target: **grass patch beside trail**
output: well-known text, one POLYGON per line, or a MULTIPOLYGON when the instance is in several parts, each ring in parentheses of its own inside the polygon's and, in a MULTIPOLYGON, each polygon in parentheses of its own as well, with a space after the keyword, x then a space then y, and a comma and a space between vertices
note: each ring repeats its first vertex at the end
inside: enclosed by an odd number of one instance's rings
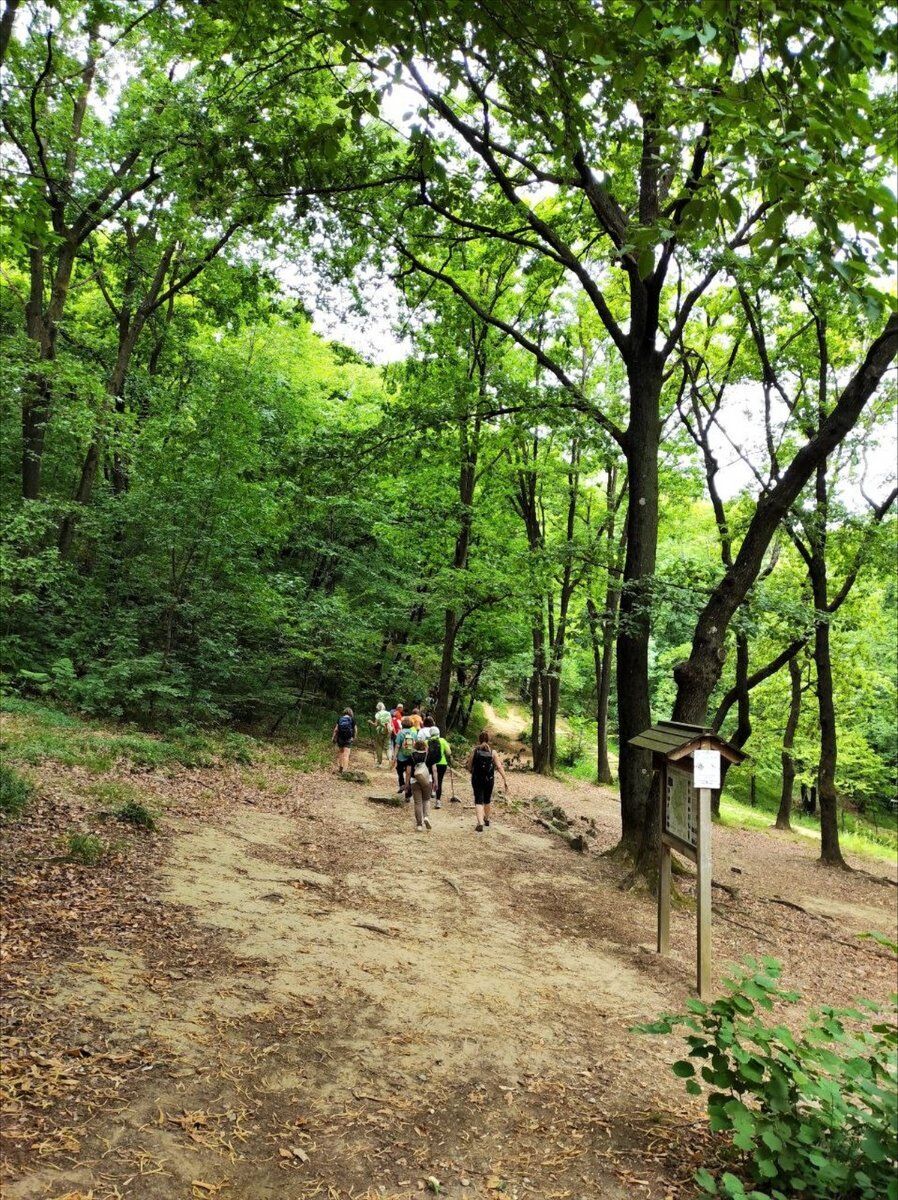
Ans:
MULTIPOLYGON (((561 777, 596 784, 597 774, 597 761, 595 755, 590 755, 577 762, 574 766, 561 768, 559 772, 561 777)), ((611 760, 613 778, 612 784, 601 784, 601 786, 616 792, 618 788, 617 769, 617 761, 616 754, 611 753, 611 760)))
MULTIPOLYGON (((333 748, 330 742, 330 725, 321 719, 280 735, 276 741, 265 741, 229 730, 201 730, 181 725, 155 735, 131 726, 107 724, 16 695, 6 695, 0 701, 3 717, 0 751, 8 763, 35 766, 49 760, 64 766, 78 766, 99 774, 110 770, 121 760, 139 769, 161 769, 178 766, 198 768, 237 763, 249 767, 266 764, 283 766, 306 773, 333 766, 333 748)), ((139 797, 129 792, 127 783, 100 781, 89 788, 93 797, 102 807, 113 808, 139 797)))
MULTIPOLYGON (((489 728, 483 703, 479 701, 475 701, 472 708, 468 724, 468 736, 475 741, 481 729, 489 728)), ((498 713, 498 709, 496 709, 498 715, 503 715, 498 713)))
POLYGON ((96 866, 108 855, 110 847, 99 838, 94 835, 86 833, 71 833, 67 839, 68 858, 72 861, 87 866, 96 866))
MULTIPOLYGON (((296 728, 281 730, 274 743, 270 742, 265 746, 268 762, 302 772, 310 772, 332 768, 335 764, 335 748, 331 740, 334 718, 331 713, 318 716, 310 716, 296 728)), ((369 730, 363 717, 359 717, 359 736, 356 745, 366 745, 369 730)))
MULTIPOLYGON (((853 813, 841 812, 840 817, 840 845, 844 851, 894 861, 898 848, 898 832, 894 819, 884 813, 875 824, 853 813)), ((775 813, 765 808, 752 806, 724 794, 721 801, 720 823, 729 827, 766 831, 774 827, 775 813)), ((797 836, 819 839, 819 820, 801 813, 792 812, 791 822, 797 836)))
POLYGON ((0 816, 8 818, 18 817, 24 810, 32 794, 32 785, 20 775, 5 764, 0 764, 0 816))
POLYGON ((7 762, 37 765, 49 759, 65 766, 82 766, 94 772, 109 771, 118 760, 127 760, 137 767, 150 769, 178 765, 188 767, 214 766, 224 762, 250 763, 260 755, 262 747, 252 738, 228 731, 213 733, 180 727, 158 736, 125 726, 116 731, 41 703, 7 695, 2 701, 4 717, 0 747, 7 762))
MULTIPOLYGON (((570 737, 559 739, 559 758, 574 757, 576 761, 560 764, 559 775, 564 778, 596 784, 598 760, 596 741, 597 735, 595 722, 582 722, 573 731, 570 737)), ((609 739, 608 750, 613 778, 613 783, 600 785, 617 791, 618 746, 615 741, 609 739)))

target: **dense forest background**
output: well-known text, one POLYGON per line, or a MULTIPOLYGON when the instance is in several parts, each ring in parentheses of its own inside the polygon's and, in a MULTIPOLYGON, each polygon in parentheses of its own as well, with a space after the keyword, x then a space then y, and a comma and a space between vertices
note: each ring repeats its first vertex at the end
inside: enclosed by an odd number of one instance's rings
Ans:
POLYGON ((646 716, 708 719, 752 754, 756 784, 769 800, 813 783, 825 803, 888 810, 896 782, 895 394, 892 260, 895 200, 887 165, 891 67, 875 17, 848 3, 834 25, 826 4, 794 16, 770 9, 763 71, 743 55, 756 36, 718 5, 626 5, 615 15, 557 3, 516 33, 489 6, 462 4, 454 25, 429 4, 301 6, 6 4, 3 28, 7 98, 0 326, 2 332, 3 686, 151 727, 226 724, 268 733, 331 720, 336 707, 432 700, 445 727, 466 735, 478 701, 526 706, 535 770, 578 766, 609 782, 625 739, 646 716), (345 316, 343 340, 321 336, 322 295, 345 316), (396 313, 392 334, 373 316, 384 294, 396 313), (672 71, 685 70, 682 90, 664 84, 672 71))

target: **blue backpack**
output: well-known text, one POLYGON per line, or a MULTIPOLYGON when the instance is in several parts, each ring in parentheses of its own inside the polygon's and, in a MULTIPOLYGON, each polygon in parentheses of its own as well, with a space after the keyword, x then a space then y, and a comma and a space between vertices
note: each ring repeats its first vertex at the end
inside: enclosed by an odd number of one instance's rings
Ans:
POLYGON ((354 725, 353 718, 344 714, 338 719, 337 726, 337 736, 339 741, 349 741, 353 738, 354 730, 354 725))

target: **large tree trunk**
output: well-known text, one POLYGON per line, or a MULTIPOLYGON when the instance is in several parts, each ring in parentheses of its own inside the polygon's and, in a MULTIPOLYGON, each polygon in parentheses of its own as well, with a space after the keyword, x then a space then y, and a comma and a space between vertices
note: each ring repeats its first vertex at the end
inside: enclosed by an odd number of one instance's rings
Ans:
POLYGON ((441 730, 445 731, 448 726, 448 719, 450 695, 456 638, 458 629, 458 616, 455 608, 447 607, 444 614, 444 630, 440 672, 435 705, 435 720, 441 730))
POLYGON ((547 767, 548 773, 553 773, 557 765, 557 722, 559 713, 560 695, 560 663, 557 672, 553 669, 548 678, 548 703, 546 711, 546 743, 547 767))
MULTIPOLYGON (((818 616, 814 632, 814 656, 820 737, 820 747, 818 771, 818 789, 821 829, 821 863, 849 869, 840 851, 838 823, 838 799, 835 781, 837 761, 837 738, 830 643, 830 628, 827 610, 828 590, 825 557, 825 544, 818 530, 819 538, 810 563, 814 601, 818 616)), ((818 497, 821 486, 818 480, 818 497)))
POLYGON ((625 443, 629 492, 626 553, 616 652, 622 836, 619 849, 637 859, 637 867, 643 874, 652 874, 657 857, 658 830, 653 810, 655 789, 648 791, 652 778, 651 753, 631 747, 628 741, 651 725, 648 659, 652 579, 656 562, 658 519, 659 398, 663 379, 653 351, 629 367, 631 417, 625 443))
POLYGON ((782 765, 782 786, 780 802, 775 824, 776 829, 791 830, 791 812, 794 783, 796 772, 794 756, 792 752, 800 715, 802 698, 801 679, 801 667, 795 658, 791 658, 788 663, 790 678, 790 704, 783 739, 781 759, 782 765))
MULTIPOLYGON (((749 647, 748 638, 744 631, 737 630, 735 639, 736 645, 736 669, 734 690, 736 694, 737 712, 737 726, 728 740, 738 748, 742 748, 748 740, 752 732, 750 705, 749 666, 749 647)), ((721 786, 712 793, 712 817, 719 818, 720 813, 720 802, 731 763, 724 759, 721 763, 721 786)))

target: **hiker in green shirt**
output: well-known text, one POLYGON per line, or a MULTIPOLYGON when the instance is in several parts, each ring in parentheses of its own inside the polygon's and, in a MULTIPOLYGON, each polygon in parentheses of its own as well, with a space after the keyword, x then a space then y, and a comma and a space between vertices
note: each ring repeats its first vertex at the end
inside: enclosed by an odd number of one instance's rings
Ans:
POLYGON ((382 766, 384 752, 388 749, 391 726, 391 715, 385 708, 383 702, 378 702, 376 706, 375 719, 367 723, 375 730, 374 739, 375 758, 377 766, 382 766))
MULTIPOLYGON (((436 763, 437 780, 436 799, 435 804, 441 807, 443 780, 447 769, 451 764, 451 746, 444 736, 438 736, 440 755, 436 763)), ((459 803, 458 799, 453 793, 452 802, 459 803)))

